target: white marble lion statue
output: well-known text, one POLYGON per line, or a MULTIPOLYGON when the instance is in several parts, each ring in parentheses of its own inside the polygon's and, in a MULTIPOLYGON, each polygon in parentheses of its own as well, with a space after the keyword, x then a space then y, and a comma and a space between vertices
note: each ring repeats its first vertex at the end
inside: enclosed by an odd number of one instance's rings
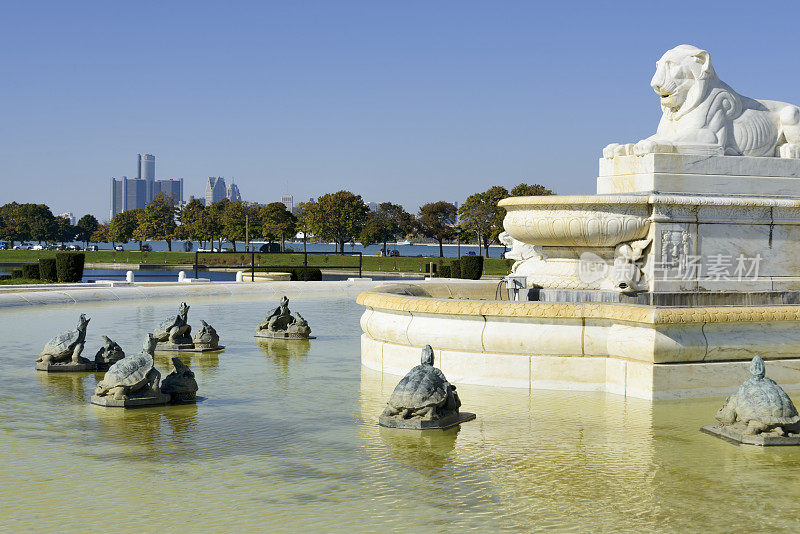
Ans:
POLYGON ((688 45, 679 45, 665 53, 656 64, 656 71, 650 84, 660 97, 663 114, 655 134, 634 144, 611 143, 603 151, 604 158, 610 159, 618 155, 642 155, 650 153, 673 153, 716 155, 777 156, 784 158, 800 158, 800 107, 783 102, 752 99, 739 94, 718 78, 707 51, 688 45))

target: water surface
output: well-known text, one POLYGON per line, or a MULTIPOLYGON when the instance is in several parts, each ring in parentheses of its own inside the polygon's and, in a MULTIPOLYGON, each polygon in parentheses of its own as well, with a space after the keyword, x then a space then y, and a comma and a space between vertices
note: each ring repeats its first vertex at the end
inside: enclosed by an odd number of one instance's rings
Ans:
MULTIPOLYGON (((596 393, 546 392, 459 385, 464 409, 477 412, 477 420, 450 431, 420 433, 378 428, 376 419, 398 378, 362 369, 359 363, 359 308, 352 298, 292 298, 291 307, 305 316, 319 338, 310 342, 255 344, 251 329, 275 303, 246 298, 191 299, 190 323, 208 320, 220 332, 226 353, 186 358, 196 373, 203 401, 197 405, 119 410, 90 406, 89 398, 101 374, 53 375, 34 372, 33 360, 45 341, 57 332, 73 327, 81 310, 92 316, 85 355, 92 357, 100 345, 100 334, 108 334, 130 352, 137 351, 143 334, 177 310, 178 302, 163 300, 26 308, 0 311, 0 337, 7 344, 0 365, 0 528, 11 530, 95 531, 166 530, 377 531, 535 530, 640 532, 794 530, 800 517, 800 448, 740 448, 698 432, 713 416, 723 399, 655 403, 596 393)), ((169 358, 156 358, 163 375, 169 371, 169 358)))

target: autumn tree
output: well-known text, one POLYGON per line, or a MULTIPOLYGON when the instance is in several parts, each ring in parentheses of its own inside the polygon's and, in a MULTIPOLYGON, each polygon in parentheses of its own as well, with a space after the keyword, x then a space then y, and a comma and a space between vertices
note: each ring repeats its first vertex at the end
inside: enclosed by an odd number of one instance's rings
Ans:
POLYGON ((101 243, 109 243, 109 233, 110 225, 107 223, 103 223, 98 225, 97 229, 94 231, 90 237, 90 242, 101 243))
POLYGON ((314 234, 323 239, 334 241, 337 245, 337 252, 344 253, 344 244, 353 241, 360 234, 367 217, 368 208, 364 203, 361 196, 344 190, 320 196, 315 203, 308 203, 307 223, 314 234))
POLYGON ((221 234, 233 247, 233 251, 236 251, 236 241, 241 241, 245 240, 247 228, 247 221, 252 211, 251 207, 242 201, 230 201, 224 204, 221 214, 221 234))
POLYGON ((285 250, 285 241, 287 235, 294 235, 297 231, 297 217, 289 211, 283 203, 279 202, 274 202, 260 208, 259 216, 262 236, 271 243, 274 239, 281 238, 281 251, 285 250))
POLYGON ((176 214, 176 210, 171 199, 161 192, 144 208, 138 222, 138 225, 133 237, 139 241, 141 250, 141 241, 149 239, 166 241, 169 251, 171 251, 171 243, 175 236, 176 224, 175 220, 176 214))
POLYGON ((427 203, 420 208, 417 221, 418 221, 419 229, 422 234, 437 241, 439 245, 440 258, 444 256, 443 251, 443 241, 452 239, 456 236, 455 225, 457 217, 457 211, 454 204, 444 201, 437 201, 439 202, 427 203))

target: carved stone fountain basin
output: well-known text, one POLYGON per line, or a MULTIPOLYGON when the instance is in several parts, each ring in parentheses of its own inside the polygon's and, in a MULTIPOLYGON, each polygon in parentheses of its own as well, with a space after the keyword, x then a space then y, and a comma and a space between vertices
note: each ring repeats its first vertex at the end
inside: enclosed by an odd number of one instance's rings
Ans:
POLYGON ((554 247, 612 247, 624 242, 646 238, 650 226, 651 208, 648 195, 587 195, 583 196, 547 196, 513 197, 502 200, 499 205, 508 211, 503 223, 506 231, 515 239, 524 243, 554 247))

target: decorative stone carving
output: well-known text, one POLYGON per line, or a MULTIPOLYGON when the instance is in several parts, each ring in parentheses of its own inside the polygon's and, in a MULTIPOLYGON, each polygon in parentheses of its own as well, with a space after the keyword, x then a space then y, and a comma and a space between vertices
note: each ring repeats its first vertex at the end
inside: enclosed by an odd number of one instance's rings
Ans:
POLYGON ((196 402, 196 394, 198 387, 194 374, 189 367, 182 362, 179 358, 173 356, 172 361, 175 370, 167 376, 161 383, 161 393, 169 395, 173 403, 192 403, 196 402))
POLYGON ((225 347, 218 344, 219 336, 214 328, 204 321, 200 321, 203 326, 193 339, 191 335, 191 327, 188 323, 188 315, 189 307, 185 302, 180 305, 179 315, 168 318, 155 329, 154 336, 158 342, 155 350, 162 352, 190 352, 222 351, 225 347))
POLYGON ((81 313, 76 330, 62 333, 50 340, 45 346, 36 361, 36 369, 49 372, 60 371, 89 371, 95 368, 94 362, 80 356, 85 346, 87 324, 91 320, 81 313))
POLYGON ((475 414, 458 412, 461 405, 455 386, 449 383, 442 372, 433 366, 434 356, 431 346, 427 345, 422 351, 421 363, 408 372, 395 388, 386 407, 379 419, 379 424, 386 427, 422 430, 423 429, 443 429, 452 427, 475 418, 475 414))
POLYGON ((307 321, 298 313, 294 317, 291 313, 288 307, 289 300, 285 295, 281 300, 279 306, 272 311, 257 327, 255 334, 256 337, 266 338, 289 339, 314 339, 307 321))
POLYGON ((781 387, 772 380, 765 377, 765 366, 762 358, 757 355, 752 360, 750 366, 751 377, 742 384, 734 395, 730 396, 715 417, 720 424, 703 427, 704 431, 742 443, 763 445, 795 444, 800 445, 800 415, 791 400, 781 387), (764 438, 780 438, 766 441, 764 438), (762 439, 753 439, 754 436, 762 439))
POLYGON ((622 155, 675 152, 689 154, 763 156, 779 156, 783 158, 800 158, 800 107, 782 102, 753 99, 740 95, 719 79, 711 63, 709 52, 690 45, 679 45, 665 53, 657 63, 656 71, 650 84, 660 97, 663 114, 655 135, 634 144, 610 144, 603 151, 603 156, 608 159, 622 155))
POLYGON ((126 357, 111 366, 97 387, 91 399, 92 404, 111 407, 126 407, 165 404, 170 400, 169 396, 162 393, 159 387, 161 376, 158 370, 154 366, 154 353, 157 341, 152 334, 147 334, 140 354, 126 357))
POLYGON ((511 273, 516 273, 516 271, 526 260, 542 261, 543 257, 542 250, 540 246, 528 244, 513 238, 509 233, 505 231, 499 234, 498 239, 501 243, 509 249, 505 253, 505 258, 516 260, 511 269, 511 273))
MULTIPOLYGON (((160 345, 169 345, 176 346, 187 345, 192 346, 191 331, 191 327, 188 323, 188 315, 189 307, 185 302, 180 305, 179 314, 169 318, 160 324, 155 330, 153 334, 160 345)), ((161 350, 166 347, 159 346, 158 349, 161 350)))
POLYGON ((617 246, 615 250, 614 262, 609 274, 609 278, 613 289, 625 293, 629 293, 648 289, 648 285, 644 270, 639 262, 642 258, 644 254, 644 250, 649 246, 652 240, 651 238, 647 238, 629 243, 624 243, 617 246))
POLYGON ((211 349, 215 349, 219 348, 219 336, 216 331, 216 330, 203 320, 201 320, 202 327, 195 335, 192 340, 195 348, 211 349))
POLYGON ((125 357, 124 351, 122 349, 118 344, 106 336, 101 336, 104 341, 104 346, 99 349, 95 356, 95 365, 98 370, 107 370, 112 365, 125 357))

